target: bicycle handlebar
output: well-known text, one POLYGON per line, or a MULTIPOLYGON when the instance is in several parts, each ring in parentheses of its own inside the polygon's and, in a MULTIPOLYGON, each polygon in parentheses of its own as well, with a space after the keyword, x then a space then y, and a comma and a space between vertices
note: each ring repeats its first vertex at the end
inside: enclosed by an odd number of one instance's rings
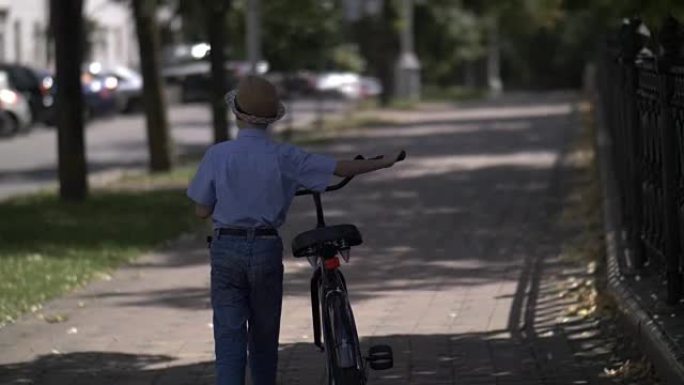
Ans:
MULTIPOLYGON (((340 189, 346 186, 355 176, 350 176, 352 177, 347 177, 338 183, 334 185, 328 186, 325 190, 325 192, 335 191, 340 189)), ((297 191, 295 195, 298 196, 315 194, 317 192, 310 190, 306 189, 302 189, 297 191)), ((397 158, 397 162, 403 161, 406 157, 406 152, 402 151, 397 158)), ((353 160, 364 160, 365 158, 361 155, 357 155, 353 160)), ((370 160, 374 160, 381 159, 385 156, 380 155, 369 159, 370 160)))

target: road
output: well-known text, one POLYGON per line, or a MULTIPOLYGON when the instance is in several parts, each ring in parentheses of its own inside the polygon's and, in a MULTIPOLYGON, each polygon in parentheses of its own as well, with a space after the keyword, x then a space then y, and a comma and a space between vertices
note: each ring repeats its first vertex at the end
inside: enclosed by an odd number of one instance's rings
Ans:
MULTIPOLYGON (((355 223, 364 235, 364 244, 353 249, 351 262, 343 265, 363 347, 379 343, 391 344, 395 353, 395 368, 384 372, 371 372, 371 385, 523 385, 610 384, 602 368, 614 367, 625 351, 611 335, 605 333, 598 318, 568 315, 567 308, 577 304, 571 295, 565 295, 566 283, 592 279, 584 265, 560 258, 568 240, 576 238, 580 230, 559 225, 573 167, 565 155, 582 127, 572 99, 542 94, 521 102, 515 99, 450 108, 394 113, 402 124, 347 132, 333 143, 316 150, 344 158, 359 153, 374 155, 388 149, 407 148, 409 159, 393 168, 357 178, 342 191, 322 197, 329 224, 355 223)), ((0 384, 143 384, 172 385, 213 383, 213 347, 206 245, 199 239, 187 239, 144 257, 114 274, 111 280, 100 281, 43 307, 44 314, 64 314, 66 322, 49 324, 32 314, 0 331, 0 384)), ((280 385, 323 384, 323 355, 312 346, 308 264, 287 254, 285 260, 285 293, 280 343, 280 385)), ((297 199, 282 233, 287 245, 296 233, 314 227, 315 215, 310 199, 297 199)))
MULTIPOLYGON (((56 185, 57 176, 57 143, 56 132, 53 128, 36 127, 30 134, 0 139, 0 200, 17 194, 35 191, 56 185)), ((148 160, 144 116, 139 115, 122 115, 94 120, 87 127, 86 136, 88 168, 91 176, 105 177, 123 170, 140 170, 146 167, 148 160)), ((212 142, 211 116, 209 106, 200 104, 177 104, 169 108, 169 119, 176 152, 180 156, 200 152, 212 142)), ((312 122, 316 116, 316 103, 309 100, 298 100, 290 104, 287 108, 293 108, 292 125, 304 126, 312 122)), ((347 102, 327 100, 323 106, 327 117, 338 115, 347 108, 347 102)), ((287 116, 281 127, 288 123, 287 116)))

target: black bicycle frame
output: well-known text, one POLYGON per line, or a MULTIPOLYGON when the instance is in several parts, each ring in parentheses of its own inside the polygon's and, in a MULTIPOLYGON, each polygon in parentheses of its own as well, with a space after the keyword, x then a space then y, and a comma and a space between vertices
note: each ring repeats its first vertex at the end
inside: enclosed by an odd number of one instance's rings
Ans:
POLYGON ((313 327, 314 345, 322 351, 325 350, 321 340, 321 323, 320 308, 318 292, 319 282, 321 278, 321 269, 317 269, 312 276, 310 285, 311 304, 313 327))
MULTIPOLYGON (((341 272, 336 269, 328 270, 322 262, 313 274, 310 283, 310 289, 312 316, 314 343, 322 352, 324 349, 321 339, 322 331, 320 307, 325 305, 325 300, 326 296, 329 291, 342 289, 346 294, 346 282, 341 272), (323 302, 319 296, 319 286, 323 297, 323 302)), ((328 259, 335 257, 337 250, 332 247, 324 249, 318 257, 323 262, 328 259)))
MULTIPOLYGON (((312 312, 314 343, 322 352, 324 350, 324 346, 321 340, 322 331, 321 318, 321 305, 325 306, 325 302, 320 301, 318 288, 322 288, 323 301, 328 292, 332 290, 341 290, 346 294, 347 289, 344 277, 340 271, 336 269, 329 270, 325 267, 324 262, 329 259, 335 257, 338 251, 332 246, 326 246, 317 257, 322 260, 312 276, 310 283, 311 306, 312 312)), ((296 196, 307 195, 312 195, 316 209, 317 223, 317 228, 321 228, 326 226, 320 193, 309 190, 301 190, 296 192, 296 196)), ((343 179, 340 183, 327 187, 325 191, 335 191, 340 189, 347 185, 354 177, 348 177, 343 179)), ((403 160, 406 156, 405 152, 402 152, 397 161, 403 160)), ((362 155, 357 155, 355 159, 364 159, 362 155)), ((378 156, 370 159, 379 159, 383 156, 378 156)))
MULTIPOLYGON (((330 277, 323 265, 319 265, 312 276, 310 283, 311 306, 312 312, 314 343, 321 351, 324 351, 324 346, 321 339, 322 331, 320 309, 321 305, 319 295, 319 287, 323 288, 323 295, 325 296, 328 287, 327 283, 330 283, 330 277)), ((302 195, 307 193, 311 193, 315 204, 317 220, 317 228, 325 227, 325 222, 324 213, 322 205, 321 194, 316 192, 302 191, 297 194, 302 195)), ((327 248, 322 251, 318 258, 324 261, 335 256, 338 251, 332 248, 327 248)), ((351 181, 352 178, 346 178, 337 185, 328 187, 327 191, 333 191, 341 188, 351 181)))
POLYGON ((316 209, 317 221, 317 228, 320 228, 325 227, 325 223, 324 214, 322 206, 321 195, 320 193, 314 193, 313 196, 314 201, 316 209))

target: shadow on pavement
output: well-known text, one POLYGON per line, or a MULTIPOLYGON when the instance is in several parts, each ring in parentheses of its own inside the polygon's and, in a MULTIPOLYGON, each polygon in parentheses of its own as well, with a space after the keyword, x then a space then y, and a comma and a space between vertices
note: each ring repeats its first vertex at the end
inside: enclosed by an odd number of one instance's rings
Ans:
MULTIPOLYGON (((352 262, 341 267, 347 276, 354 302, 408 290, 436 290, 451 287, 467 287, 502 281, 518 281, 525 260, 534 261, 557 252, 559 247, 554 237, 560 212, 559 201, 564 195, 550 190, 557 188, 554 175, 563 172, 562 153, 574 131, 570 127, 576 118, 565 113, 546 116, 493 121, 473 121, 465 126, 458 123, 443 126, 427 124, 411 127, 368 129, 351 138, 345 138, 326 148, 340 158, 349 158, 358 153, 371 155, 405 147, 409 154, 408 160, 392 169, 359 177, 342 191, 325 195, 323 201, 329 224, 352 223, 359 227, 366 242, 352 251, 352 262), (381 135, 381 143, 375 138, 381 135)), ((139 303, 149 305, 205 309, 206 303, 201 294, 182 296, 183 300, 169 300, 179 293, 174 289, 138 293, 121 304, 139 303)), ((294 235, 315 225, 314 205, 309 198, 297 198, 283 232, 286 251, 294 235)), ((310 270, 305 260, 295 260, 286 253, 285 296, 308 296, 310 270)), ((168 260, 152 263, 137 263, 136 268, 180 267, 207 263, 206 248, 184 249, 170 251, 168 260)))
MULTIPOLYGON (((325 148, 346 159, 358 153, 372 155, 406 147, 410 157, 406 162, 386 171, 357 178, 344 191, 323 197, 329 224, 355 223, 364 235, 365 243, 352 251, 352 263, 343 266, 355 309, 378 299, 381 305, 408 292, 459 293, 489 285, 508 284, 515 288, 498 298, 497 291, 482 290, 481 297, 463 298, 476 304, 470 310, 477 310, 477 300, 507 299, 499 328, 474 323, 478 314, 469 314, 467 309, 451 320, 446 313, 434 332, 377 330, 361 340, 364 347, 383 342, 394 346, 396 365, 391 371, 372 373, 372 384, 601 384, 610 381, 601 377, 604 363, 614 363, 619 344, 601 333, 602 324, 592 318, 558 321, 569 301, 561 297, 557 283, 578 274, 558 259, 563 231, 558 223, 564 196, 559 178, 572 166, 562 163, 564 151, 575 133, 576 119, 569 114, 433 123, 365 130, 325 148)), ((139 355, 117 352, 82 352, 42 356, 33 361, 0 366, 0 384, 24 384, 31 378, 35 384, 66 383, 168 384, 213 384, 211 357, 183 356, 182 349, 177 356, 139 355)), ((323 358, 310 343, 296 342, 280 346, 281 384, 315 384, 323 378, 323 358)), ((168 307, 194 310, 207 308, 207 288, 177 288, 102 295, 121 297, 121 306, 168 307)), ((286 255, 285 298, 308 299, 310 269, 305 261, 293 260, 286 255)), ((172 251, 170 258, 160 261, 134 264, 131 268, 160 269, 207 264, 205 248, 172 251)), ((315 222, 312 201, 297 199, 283 233, 287 248, 295 233, 311 228, 315 222)), ((400 321, 393 313, 382 320, 400 321)))
MULTIPOLYGON (((391 370, 370 373, 370 384, 402 384, 421 385, 444 384, 512 385, 535 384, 585 384, 600 379, 600 368, 590 362, 605 359, 605 355, 586 350, 584 360, 579 362, 568 355, 564 360, 552 356, 566 344, 562 336, 535 337, 522 340, 509 337, 505 330, 488 333, 440 334, 428 335, 392 335, 362 339, 364 349, 374 344, 389 344, 394 347, 395 365, 391 370)), ((4 385, 37 384, 101 385, 106 384, 205 385, 214 384, 213 360, 206 358, 109 352, 84 351, 86 352, 43 355, 33 361, 0 366, 0 382, 4 385)), ((324 356, 309 343, 284 344, 280 348, 279 385, 324 384, 324 356)))

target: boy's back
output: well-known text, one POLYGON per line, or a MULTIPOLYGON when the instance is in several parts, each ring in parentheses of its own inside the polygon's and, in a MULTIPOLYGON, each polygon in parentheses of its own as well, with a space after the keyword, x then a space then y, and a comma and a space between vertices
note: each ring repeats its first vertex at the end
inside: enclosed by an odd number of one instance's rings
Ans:
POLYGON ((215 145, 208 150, 188 191, 188 195, 194 200, 207 206, 214 206, 213 219, 215 228, 230 227, 256 228, 260 227, 277 228, 284 223, 287 211, 297 189, 301 187, 319 191, 325 189, 333 175, 336 164, 334 159, 325 156, 307 153, 297 147, 272 141, 265 130, 256 128, 242 128, 236 140, 215 145))

